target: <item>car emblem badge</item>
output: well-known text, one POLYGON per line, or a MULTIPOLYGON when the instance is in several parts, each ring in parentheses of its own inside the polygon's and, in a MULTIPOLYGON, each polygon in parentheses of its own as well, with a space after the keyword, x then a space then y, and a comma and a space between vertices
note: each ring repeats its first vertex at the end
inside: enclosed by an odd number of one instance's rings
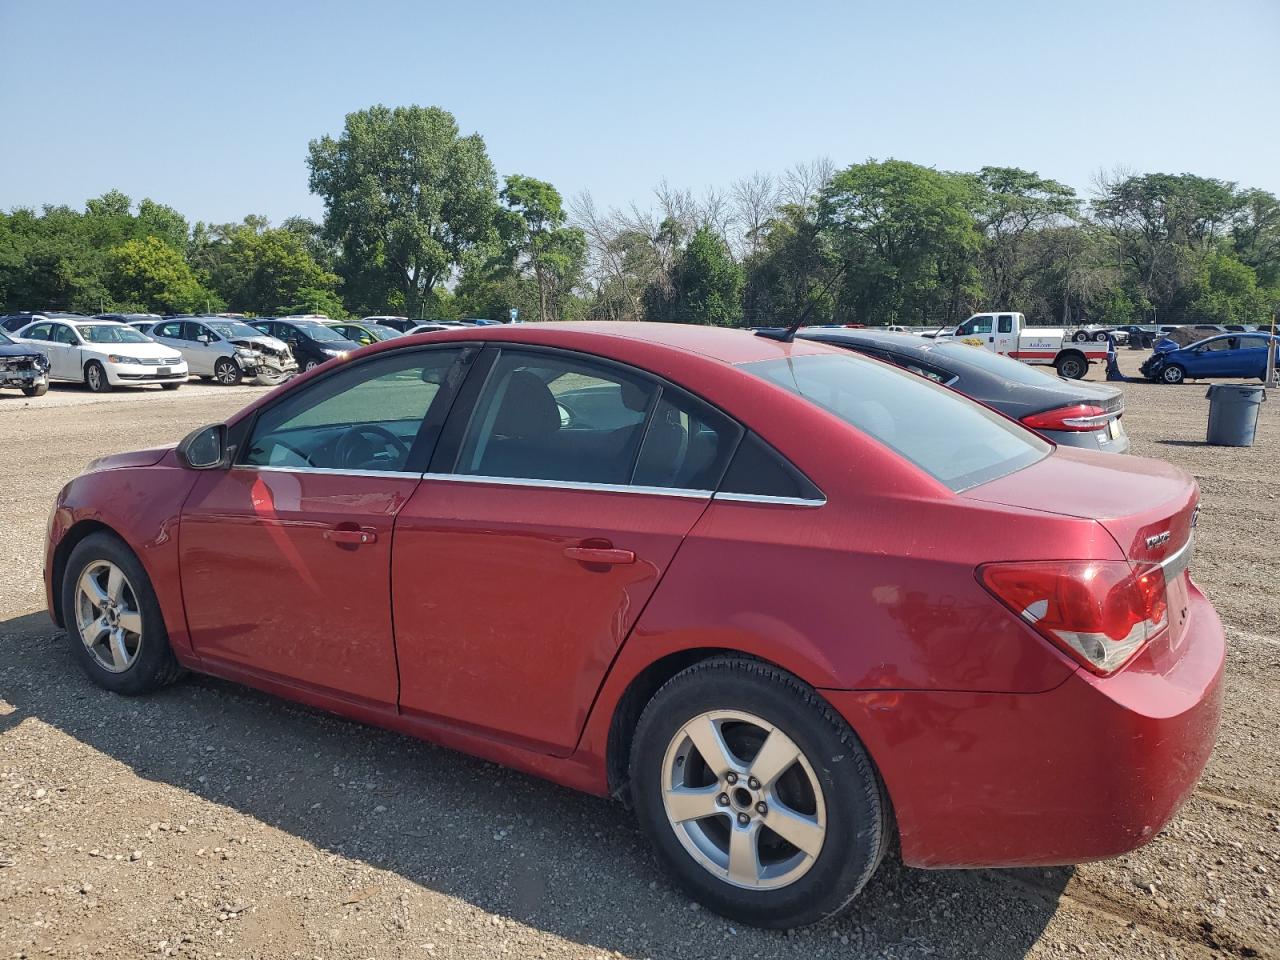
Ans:
POLYGON ((1145 541, 1146 545, 1149 549, 1153 549, 1166 543, 1170 540, 1171 536, 1170 531, 1166 531, 1147 537, 1145 541))

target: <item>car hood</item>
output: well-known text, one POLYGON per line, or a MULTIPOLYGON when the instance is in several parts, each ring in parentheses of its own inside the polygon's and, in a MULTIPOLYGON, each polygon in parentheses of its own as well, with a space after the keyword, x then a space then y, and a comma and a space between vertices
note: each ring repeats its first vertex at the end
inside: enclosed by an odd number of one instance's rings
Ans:
POLYGON ((24 342, 10 344, 8 343, 0 343, 0 356, 13 356, 22 357, 34 355, 39 355, 39 351, 24 342))
POLYGON ((173 447, 158 447, 109 455, 98 458, 90 462, 85 469, 85 473, 132 467, 143 467, 156 465, 173 447))
POLYGON ((282 352, 286 349, 286 345, 281 341, 266 334, 258 336, 250 337, 235 337, 230 341, 235 345, 248 347, 252 348, 257 347, 265 347, 278 352, 282 352))

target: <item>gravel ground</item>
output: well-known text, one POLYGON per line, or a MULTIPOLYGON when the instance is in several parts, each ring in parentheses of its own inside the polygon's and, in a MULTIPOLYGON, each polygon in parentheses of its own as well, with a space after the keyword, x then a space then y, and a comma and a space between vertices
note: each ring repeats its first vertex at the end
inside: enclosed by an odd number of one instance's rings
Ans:
MULTIPOLYGON (((1128 857, 1069 869, 923 872, 887 862, 850 914, 833 924, 788 935, 738 928, 695 907, 662 878, 623 808, 412 740, 291 705, 225 682, 195 677, 148 699, 124 700, 89 685, 44 613, 39 574, 44 523, 58 487, 99 454, 175 441, 197 425, 222 419, 261 389, 190 386, 175 394, 139 390, 98 397, 60 385, 38 401, 0 394, 0 500, 7 523, 0 558, 0 955, 362 958, 439 957, 1042 957, 1073 953, 1093 957, 1280 957, 1280 742, 1275 718, 1280 687, 1280 617, 1270 585, 1280 550, 1280 409, 1264 404, 1257 447, 1240 450, 1204 447, 1204 386, 1164 387, 1126 384, 1133 452, 1177 462, 1200 478, 1204 500, 1194 572, 1227 623, 1231 644, 1223 730, 1204 780, 1180 815, 1155 841, 1128 857)), ((1133 373, 1142 354, 1123 354, 1122 364, 1133 373)))

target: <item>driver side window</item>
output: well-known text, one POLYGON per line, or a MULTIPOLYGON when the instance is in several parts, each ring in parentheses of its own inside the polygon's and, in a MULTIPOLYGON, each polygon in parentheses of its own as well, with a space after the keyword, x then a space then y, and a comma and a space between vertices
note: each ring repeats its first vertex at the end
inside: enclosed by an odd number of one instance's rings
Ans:
POLYGON ((70 328, 64 325, 53 325, 52 334, 52 338, 55 342, 67 345, 77 345, 77 338, 70 328))
POLYGON ((992 318, 989 316, 971 319, 967 324, 968 328, 966 332, 972 334, 989 334, 992 330, 992 318))
MULTIPOLYGON (((398 352, 343 369, 285 397, 258 417, 240 462, 248 466, 345 471, 406 471, 410 453, 415 443, 434 444, 435 436, 418 436, 461 351, 461 349, 398 352)), ((438 433, 440 417, 433 417, 432 433, 438 433)))

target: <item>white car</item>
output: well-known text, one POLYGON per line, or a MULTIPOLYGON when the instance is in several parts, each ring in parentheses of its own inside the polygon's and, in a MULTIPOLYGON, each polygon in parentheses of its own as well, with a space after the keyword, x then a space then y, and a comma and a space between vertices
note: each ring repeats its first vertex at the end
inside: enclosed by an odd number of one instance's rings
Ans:
POLYGON ((83 382, 92 392, 106 392, 117 386, 157 383, 167 390, 175 390, 188 380, 188 366, 184 358, 170 347, 159 344, 131 326, 119 322, 91 319, 75 320, 63 319, 37 321, 19 330, 15 338, 31 345, 48 358, 50 365, 49 375, 52 380, 83 382))
POLYGON ((225 385, 235 385, 247 378, 258 378, 275 383, 297 370, 297 365, 286 345, 237 319, 207 316, 176 318, 155 323, 147 332, 156 342, 178 351, 188 363, 190 375, 212 378, 225 385))

